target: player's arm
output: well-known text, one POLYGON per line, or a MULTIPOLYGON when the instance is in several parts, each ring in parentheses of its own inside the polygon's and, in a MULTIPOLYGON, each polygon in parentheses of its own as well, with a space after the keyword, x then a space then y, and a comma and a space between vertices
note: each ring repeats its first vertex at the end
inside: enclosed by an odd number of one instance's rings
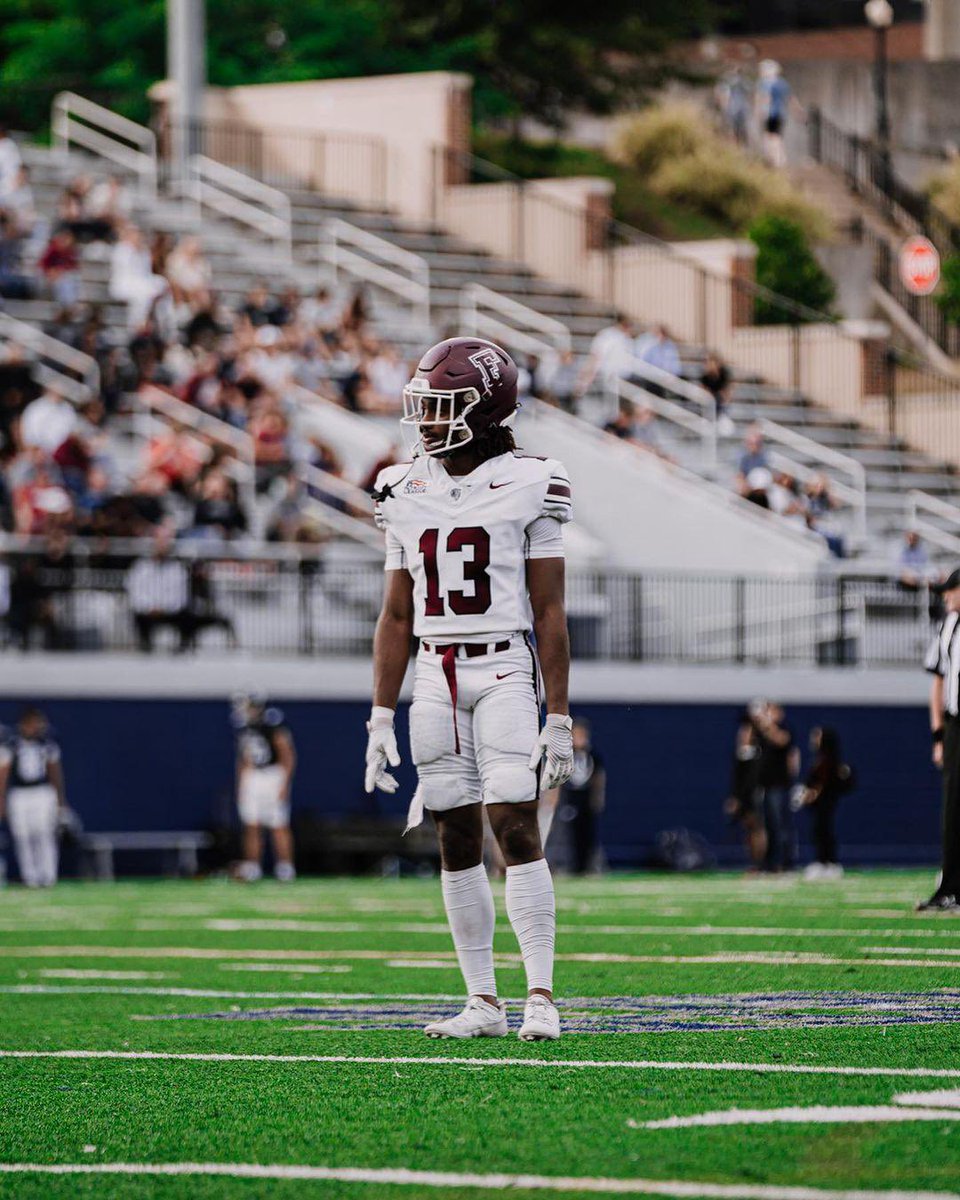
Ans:
POLYGON ((929 701, 929 712, 931 733, 933 738, 932 761, 936 767, 942 768, 943 762, 943 719, 944 705, 943 701, 944 685, 944 678, 938 674, 932 674, 929 701))
POLYGON ((386 571, 383 603, 375 631, 373 661, 374 675, 373 706, 395 710, 408 664, 413 627, 413 579, 407 570, 386 571))
POLYGON ((274 732, 274 748, 278 762, 283 772, 284 778, 283 788, 284 798, 289 797, 293 777, 296 766, 296 752, 292 737, 289 731, 285 729, 279 729, 274 732))
POLYGON ((567 716, 569 711, 568 692, 570 650, 565 608, 565 560, 561 558, 527 559, 526 573, 538 653, 544 684, 547 713, 567 716))
POLYGON ((370 794, 377 788, 390 793, 396 791, 398 784, 395 778, 387 772, 386 767, 399 765, 400 759, 394 731, 394 716, 409 659, 410 643, 413 631, 413 579, 406 569, 396 569, 385 572, 384 597, 374 636, 373 661, 374 680, 372 709, 368 725, 368 743, 366 756, 365 789, 370 794))

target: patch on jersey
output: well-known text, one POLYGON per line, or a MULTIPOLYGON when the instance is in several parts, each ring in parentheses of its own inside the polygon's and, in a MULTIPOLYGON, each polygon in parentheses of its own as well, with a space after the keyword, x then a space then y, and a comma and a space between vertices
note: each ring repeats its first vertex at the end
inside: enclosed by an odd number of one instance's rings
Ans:
POLYGON ((405 494, 422 494, 426 492, 428 485, 427 480, 417 479, 412 479, 407 481, 403 489, 405 494))
POLYGON ((462 494, 462 489, 459 487, 454 487, 449 490, 449 496, 450 500, 455 502, 459 500, 462 494))
MULTIPOLYGON (((947 1024, 960 1022, 960 991, 943 990, 934 992, 798 992, 628 997, 561 998, 556 1001, 566 1031, 592 1034, 756 1031, 778 1029, 947 1024)), ((451 1004, 436 1000, 384 996, 368 1002, 336 1001, 317 1005, 142 1016, 137 1020, 309 1021, 318 1029, 408 1030, 418 1028, 451 1010, 451 1004)))
POLYGON ((499 357, 493 349, 483 349, 469 356, 469 360, 479 371, 482 379, 484 395, 489 397, 492 393, 492 381, 501 379, 501 363, 499 357))

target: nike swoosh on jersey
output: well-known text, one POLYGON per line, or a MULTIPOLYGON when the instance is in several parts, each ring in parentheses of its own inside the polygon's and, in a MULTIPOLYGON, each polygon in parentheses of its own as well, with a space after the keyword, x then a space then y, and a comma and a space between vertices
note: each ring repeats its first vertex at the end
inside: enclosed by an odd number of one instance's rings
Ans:
POLYGON ((499 673, 496 674, 496 679, 501 680, 513 674, 522 673, 519 669, 517 670, 510 671, 501 674, 499 673))
POLYGON ((490 489, 493 490, 507 486, 514 481, 505 481, 501 483, 495 483, 491 482, 489 485, 490 489))

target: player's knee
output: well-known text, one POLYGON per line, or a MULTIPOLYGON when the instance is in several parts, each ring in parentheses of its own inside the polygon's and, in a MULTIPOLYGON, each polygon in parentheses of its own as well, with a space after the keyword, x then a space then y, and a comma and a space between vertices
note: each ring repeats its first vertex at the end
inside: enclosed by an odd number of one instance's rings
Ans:
POLYGON ((499 765, 491 770, 484 781, 484 799, 487 804, 518 804, 536 799, 536 774, 524 763, 499 765))

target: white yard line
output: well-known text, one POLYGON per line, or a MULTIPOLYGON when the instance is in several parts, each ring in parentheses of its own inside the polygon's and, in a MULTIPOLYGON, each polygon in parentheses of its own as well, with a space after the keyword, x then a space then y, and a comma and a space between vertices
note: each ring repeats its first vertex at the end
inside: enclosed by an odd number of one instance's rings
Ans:
POLYGON ((264 1054, 93 1050, 9 1050, 0 1050, 0 1059, 34 1059, 164 1061, 211 1063, 253 1062, 297 1065, 301 1064, 417 1066, 486 1068, 519 1067, 546 1069, 683 1071, 870 1077, 960 1079, 960 1069, 912 1067, 857 1067, 851 1066, 719 1061, 615 1060, 548 1059, 515 1057, 417 1056, 281 1055, 264 1054))
POLYGON ((0 1173, 21 1174, 161 1176, 207 1176, 280 1180, 333 1181, 449 1189, 516 1190, 645 1195, 712 1200, 958 1200, 958 1193, 906 1190, 834 1189, 805 1186, 722 1184, 709 1182, 668 1180, 430 1171, 394 1168, 337 1167, 227 1163, 102 1163, 52 1164, 0 1163, 0 1173))
POLYGON ((960 1111, 949 1109, 902 1107, 896 1105, 846 1106, 813 1105, 761 1110, 737 1109, 686 1116, 677 1116, 645 1122, 627 1122, 631 1128, 660 1130, 705 1127, 783 1124, 841 1124, 906 1123, 920 1121, 960 1121, 960 1111))
POLYGON ((163 972, 106 970, 69 968, 37 970, 37 974, 42 978, 114 981, 155 980, 169 978, 168 974, 163 972))
MULTIPOLYGON (((221 971, 240 972, 267 973, 272 972, 300 974, 342 974, 351 972, 353 967, 346 964, 339 965, 335 964, 328 965, 305 963, 282 963, 264 962, 262 963, 222 963, 218 965, 221 971)), ((447 966, 453 966, 453 964, 443 964, 447 966)))
MULTIPOLYGON (((3 946, 2 950, 4 958, 143 958, 150 959, 173 958, 223 960, 258 960, 273 961, 300 960, 410 962, 425 960, 431 964, 443 960, 455 961, 454 951, 394 949, 331 949, 321 950, 299 949, 245 949, 182 947, 126 947, 89 946, 3 946)), ((555 955, 558 962, 667 965, 740 965, 744 964, 809 966, 842 965, 907 968, 945 969, 955 964, 937 958, 915 959, 903 958, 839 957, 811 952, 729 950, 697 955, 636 955, 607 952, 562 952, 555 955)), ((522 963, 518 953, 496 952, 497 966, 507 968, 522 963)))

